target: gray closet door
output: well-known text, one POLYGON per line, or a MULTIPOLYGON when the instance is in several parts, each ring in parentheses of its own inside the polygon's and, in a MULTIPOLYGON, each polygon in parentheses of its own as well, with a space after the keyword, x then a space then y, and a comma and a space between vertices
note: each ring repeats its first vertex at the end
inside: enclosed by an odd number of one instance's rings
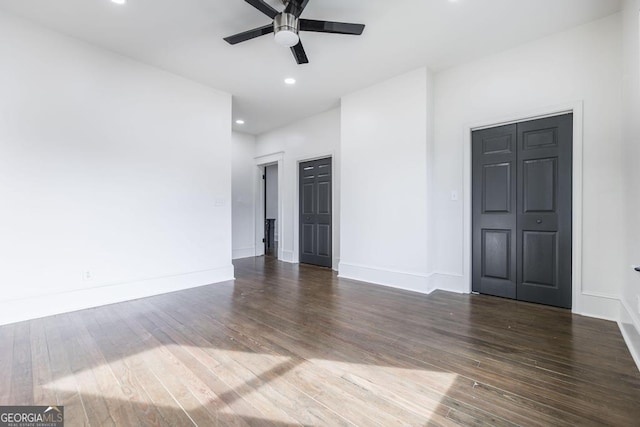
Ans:
POLYGON ((473 238, 473 290, 477 292, 567 308, 571 308, 572 284, 572 150, 573 118, 571 114, 558 116, 473 132, 473 186, 473 238))
POLYGON ((516 299, 517 220, 516 207, 516 165, 517 139, 516 124, 473 132, 472 138, 473 166, 472 177, 472 205, 473 229, 472 242, 473 291, 486 294, 516 299))
POLYGON ((300 163, 299 170, 300 205, 299 210, 300 215, 299 222, 299 244, 300 262, 332 268, 332 165, 331 158, 327 158, 308 162, 300 163))

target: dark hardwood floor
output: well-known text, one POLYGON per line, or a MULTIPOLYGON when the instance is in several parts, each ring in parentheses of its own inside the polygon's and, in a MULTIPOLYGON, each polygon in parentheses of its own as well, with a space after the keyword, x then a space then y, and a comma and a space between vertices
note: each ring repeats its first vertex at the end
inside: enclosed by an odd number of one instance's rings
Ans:
POLYGON ((568 311, 495 298, 436 292, 428 296, 341 279, 328 269, 286 264, 265 257, 236 261, 236 281, 0 327, 0 404, 64 404, 67 426, 208 425, 350 425, 373 426, 406 425, 574 426, 601 425, 631 426, 640 424, 640 376, 615 323, 576 316, 568 311))

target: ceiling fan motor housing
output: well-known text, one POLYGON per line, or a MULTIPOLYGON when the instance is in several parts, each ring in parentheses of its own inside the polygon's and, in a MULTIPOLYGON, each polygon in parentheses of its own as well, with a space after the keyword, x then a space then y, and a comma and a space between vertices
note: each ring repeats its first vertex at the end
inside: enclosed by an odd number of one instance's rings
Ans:
POLYGON ((294 14, 286 13, 280 13, 275 17, 273 22, 274 28, 275 39, 277 43, 289 47, 295 46, 299 42, 299 38, 298 34, 299 30, 299 20, 294 14))

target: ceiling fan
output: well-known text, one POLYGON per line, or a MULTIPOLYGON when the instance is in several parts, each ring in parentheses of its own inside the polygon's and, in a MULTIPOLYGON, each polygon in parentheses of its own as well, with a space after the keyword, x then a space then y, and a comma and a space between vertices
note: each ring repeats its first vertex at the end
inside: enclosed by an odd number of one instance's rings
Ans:
POLYGON ((271 33, 275 33, 275 41, 279 44, 290 48, 298 64, 305 64, 309 62, 306 54, 298 35, 299 31, 308 31, 339 34, 356 35, 361 35, 366 25, 359 24, 314 20, 299 18, 310 0, 281 0, 285 6, 284 12, 279 12, 263 0, 244 0, 249 4, 271 18, 273 23, 224 38, 228 43, 232 45, 271 33))

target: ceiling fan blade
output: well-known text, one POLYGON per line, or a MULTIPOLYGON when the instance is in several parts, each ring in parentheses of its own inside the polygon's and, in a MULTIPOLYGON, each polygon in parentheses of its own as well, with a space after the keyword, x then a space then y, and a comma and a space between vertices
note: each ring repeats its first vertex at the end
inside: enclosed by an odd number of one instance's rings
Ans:
POLYGON ((290 1, 285 9, 285 13, 289 13, 293 14, 297 17, 301 17, 300 16, 306 7, 309 1, 310 0, 290 0, 290 1))
POLYGON ((272 19, 274 19, 276 15, 278 15, 279 12, 269 5, 262 0, 244 0, 248 3, 272 19))
POLYGON ((253 29, 224 38, 225 41, 232 45, 242 42, 264 35, 274 32, 273 24, 269 24, 267 25, 253 29))
POLYGON ((299 23, 301 31, 307 31, 329 33, 340 34, 361 35, 366 25, 360 24, 325 21, 300 19, 299 23))
POLYGON ((309 62, 301 41, 299 41, 297 45, 296 45, 290 48, 298 64, 306 64, 309 62))

